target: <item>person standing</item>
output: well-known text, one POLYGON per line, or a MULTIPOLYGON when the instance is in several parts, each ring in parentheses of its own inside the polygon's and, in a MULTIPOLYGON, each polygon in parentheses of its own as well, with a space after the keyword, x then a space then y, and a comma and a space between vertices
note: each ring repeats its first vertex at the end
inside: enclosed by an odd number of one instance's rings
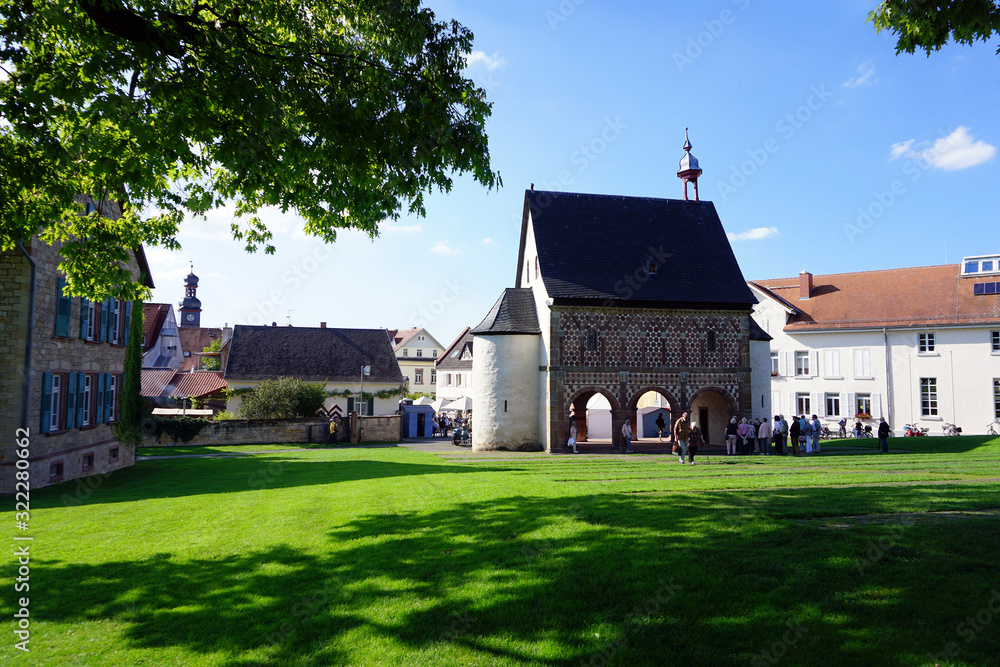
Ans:
POLYGON ((696 453, 702 442, 702 434, 700 429, 696 423, 692 423, 691 426, 689 435, 687 453, 688 451, 688 460, 691 465, 695 465, 694 458, 696 453))
POLYGON ((690 428, 687 412, 683 412, 681 416, 674 425, 673 432, 673 436, 678 445, 679 451, 679 459, 680 463, 684 463, 685 450, 688 448, 690 436, 690 428))
POLYGON ((771 428, 767 418, 763 417, 759 426, 757 435, 757 439, 761 455, 769 455, 769 442, 771 441, 772 435, 771 428))
POLYGON ((749 422, 750 430, 748 438, 748 453, 753 454, 757 448, 758 436, 757 438, 760 422, 759 418, 755 418, 749 422))
POLYGON ((797 416, 793 416, 789 429, 790 444, 793 455, 797 456, 800 454, 799 441, 799 437, 801 434, 801 425, 797 416))
POLYGON ((800 435, 805 438, 804 443, 804 451, 807 455, 812 453, 813 429, 812 422, 803 414, 800 423, 800 435))
POLYGON ((751 428, 746 418, 744 416, 741 420, 737 428, 738 442, 738 448, 741 455, 747 454, 748 440, 751 428))
POLYGON ((891 432, 889 426, 884 417, 881 417, 877 434, 881 452, 888 453, 887 439, 890 435, 891 432))
POLYGON ((577 431, 576 419, 571 419, 570 424, 568 446, 571 447, 574 454, 578 454, 576 442, 578 430, 577 431))
POLYGON ((339 426, 337 417, 333 417, 330 421, 329 428, 329 436, 326 444, 328 445, 332 442, 335 446, 339 446, 339 426))
POLYGON ((633 451, 631 443, 633 435, 629 419, 626 419, 622 427, 621 431, 624 441, 626 453, 633 453, 633 451))
POLYGON ((726 453, 728 457, 736 454, 736 447, 738 435, 738 429, 736 417, 732 417, 725 430, 726 442, 726 453))
POLYGON ((813 445, 812 447, 813 453, 820 453, 820 438, 822 431, 822 425, 816 414, 812 415, 813 423, 813 445))
POLYGON ((663 413, 661 412, 656 419, 655 424, 658 430, 659 442, 663 443, 663 437, 666 427, 666 423, 663 417, 663 413))

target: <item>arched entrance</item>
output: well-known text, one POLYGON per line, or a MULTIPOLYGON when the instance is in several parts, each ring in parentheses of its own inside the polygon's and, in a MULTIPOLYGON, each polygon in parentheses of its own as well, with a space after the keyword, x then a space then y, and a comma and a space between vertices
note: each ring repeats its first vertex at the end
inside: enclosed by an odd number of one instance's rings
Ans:
POLYGON ((566 415, 565 435, 561 437, 560 445, 564 448, 568 437, 570 419, 575 419, 577 426, 577 436, 578 450, 584 442, 588 445, 581 450, 591 449, 597 451, 611 447, 614 440, 614 435, 621 427, 619 404, 610 392, 600 387, 589 387, 579 391, 570 399, 566 415))
POLYGON ((632 447, 637 451, 658 451, 663 449, 669 440, 668 436, 672 431, 672 425, 680 414, 679 410, 680 405, 674 396, 661 387, 644 387, 634 393, 629 402, 628 414, 632 424, 634 438, 632 447), (660 443, 656 423, 657 419, 661 414, 666 425, 664 441, 660 443))
POLYGON ((726 392, 720 388, 711 387, 698 391, 691 400, 690 415, 690 421, 698 424, 701 428, 705 444, 720 445, 725 445, 725 426, 733 416, 737 416, 737 405, 735 400, 726 392))

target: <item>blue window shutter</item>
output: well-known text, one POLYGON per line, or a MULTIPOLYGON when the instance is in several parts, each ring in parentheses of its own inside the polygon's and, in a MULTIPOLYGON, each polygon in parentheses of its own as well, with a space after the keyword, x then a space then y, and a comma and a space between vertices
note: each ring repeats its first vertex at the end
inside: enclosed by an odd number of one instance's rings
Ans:
POLYGON ((72 299, 63 295, 63 289, 66 285, 66 281, 65 277, 60 276, 57 283, 57 305, 55 335, 69 337, 70 322, 72 307, 72 299))
POLYGON ((81 298, 80 336, 81 339, 86 339, 89 323, 89 301, 85 298, 81 298))
POLYGON ((104 374, 100 374, 95 376, 97 388, 92 388, 92 392, 96 389, 96 409, 94 412, 93 424, 98 424, 103 423, 104 387, 104 374))
POLYGON ((105 391, 103 411, 103 420, 106 424, 112 422, 111 407, 112 402, 111 373, 106 374, 103 374, 103 378, 105 386, 105 391))
POLYGON ((94 328, 98 329, 98 342, 104 342, 106 339, 105 334, 107 329, 108 315, 108 301, 104 300, 101 304, 101 308, 100 309, 101 313, 100 326, 94 328))
POLYGON ((50 430, 52 394, 52 372, 44 372, 42 380, 41 417, 40 431, 47 434, 50 430))
POLYGON ((69 429, 82 424, 76 423, 75 418, 76 414, 77 396, 75 390, 77 383, 78 373, 69 373, 66 385, 66 402, 67 406, 66 419, 66 428, 69 429))
POLYGON ((131 319, 132 301, 125 301, 125 313, 123 325, 124 329, 123 334, 123 342, 126 346, 128 344, 130 328, 131 326, 130 321, 131 319))
POLYGON ((106 300, 107 308, 107 318, 105 324, 105 330, 104 341, 110 343, 114 343, 114 331, 115 309, 116 301, 112 297, 106 300))
MULTIPOLYGON (((83 426, 84 412, 85 405, 84 404, 85 393, 86 373, 79 373, 78 378, 77 385, 75 389, 77 393, 77 404, 76 408, 77 412, 76 417, 76 426, 83 426)), ((70 385, 70 391, 74 390, 72 383, 70 385)))

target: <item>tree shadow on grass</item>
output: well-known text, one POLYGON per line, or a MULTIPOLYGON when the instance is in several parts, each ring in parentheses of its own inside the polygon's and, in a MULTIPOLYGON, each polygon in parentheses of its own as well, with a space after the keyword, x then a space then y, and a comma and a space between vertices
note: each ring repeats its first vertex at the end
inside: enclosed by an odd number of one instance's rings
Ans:
POLYGON ((317 460, 278 454, 199 459, 166 459, 143 463, 111 473, 72 481, 32 492, 32 505, 37 509, 65 506, 127 502, 140 500, 329 484, 407 476, 480 473, 487 470, 502 471, 504 467, 474 468, 468 466, 375 460, 317 460), (99 487, 103 492, 94 494, 99 487))
MULTIPOLYGON (((553 499, 505 497, 486 502, 459 503, 443 510, 364 515, 330 531, 331 555, 318 556, 284 545, 228 558, 178 561, 163 553, 144 561, 89 564, 34 563, 32 582, 59 595, 41 598, 31 611, 39 619, 56 622, 109 619, 127 622, 126 638, 134 648, 178 647, 228 666, 358 664, 431 661, 437 664, 861 664, 916 665, 958 643, 964 665, 992 665, 1000 651, 1000 633, 984 630, 967 643, 955 626, 987 605, 998 574, 994 559, 1000 540, 995 520, 975 519, 949 525, 862 526, 844 531, 784 518, 790 507, 829 507, 830 498, 818 490, 804 489, 754 494, 703 492, 669 499, 602 495, 553 499)), ((842 504, 855 514, 883 511, 886 499, 918 503, 926 500, 920 488, 879 492, 861 489, 837 489, 842 504)), ((963 493, 936 489, 942 504, 963 493)))

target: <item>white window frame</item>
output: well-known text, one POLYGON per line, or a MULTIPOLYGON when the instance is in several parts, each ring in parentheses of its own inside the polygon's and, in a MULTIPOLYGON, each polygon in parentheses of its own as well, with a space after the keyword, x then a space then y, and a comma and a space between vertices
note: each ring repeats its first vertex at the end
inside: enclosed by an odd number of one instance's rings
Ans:
POLYGON ((403 351, 403 357, 408 357, 408 350, 407 348, 403 348, 402 353, 403 351))
POLYGON ((921 417, 937 417, 939 409, 938 405, 937 388, 938 388, 937 378, 919 378, 920 403, 921 417))
POLYGON ((423 385, 423 369, 418 368, 414 370, 414 384, 423 385))
POLYGON ((422 357, 423 355, 423 350, 422 348, 418 348, 416 351, 416 357, 422 357))
POLYGON ((995 420, 1000 420, 1000 378, 993 378, 994 408, 995 420))
POLYGON ((857 379, 868 379, 872 378, 871 372, 870 353, 870 349, 866 348, 853 349, 854 363, 854 377, 857 379))
POLYGON ((808 415, 812 414, 811 405, 811 394, 807 392, 796 392, 795 396, 796 410, 796 414, 809 416, 808 415))
POLYGON ((936 354, 936 337, 934 332, 920 332, 918 335, 917 350, 919 354, 927 355, 936 354))
POLYGON ((995 355, 1000 355, 1000 330, 991 331, 991 353, 995 355))
POLYGON ((771 375, 776 376, 780 375, 780 371, 779 352, 775 351, 770 352, 771 358, 771 375))
POLYGON ((109 383, 108 390, 110 393, 109 403, 110 405, 108 419, 109 423, 115 421, 116 403, 117 376, 112 373, 109 377, 109 383))
POLYGON ((456 385, 454 386, 461 387, 462 385, 462 375, 463 374, 460 373, 456 374, 456 385))
POLYGON ((95 341, 95 333, 96 327, 95 323, 96 303, 88 300, 88 323, 86 340, 91 341, 95 341))
POLYGON ((430 383, 432 384, 436 384, 437 382, 436 369, 431 369, 430 378, 430 383))
POLYGON ((86 373, 84 383, 83 406, 83 426, 87 426, 91 425, 93 413, 92 410, 91 405, 93 397, 93 376, 86 373))
POLYGON ((841 395, 838 393, 824 393, 824 400, 827 417, 838 417, 842 416, 841 411, 841 395))
POLYGON ((59 373, 52 373, 51 395, 49 427, 50 432, 60 430, 60 418, 62 393, 63 375, 59 373))
POLYGON ((868 393, 859 393, 855 395, 855 415, 860 414, 868 414, 874 417, 873 408, 873 401, 872 394, 868 393))
POLYGON ((842 379, 840 367, 840 350, 832 349, 823 350, 824 370, 824 377, 828 379, 842 379))
POLYGON ((810 355, 808 351, 794 351, 794 373, 796 377, 811 377, 810 360, 810 355))

